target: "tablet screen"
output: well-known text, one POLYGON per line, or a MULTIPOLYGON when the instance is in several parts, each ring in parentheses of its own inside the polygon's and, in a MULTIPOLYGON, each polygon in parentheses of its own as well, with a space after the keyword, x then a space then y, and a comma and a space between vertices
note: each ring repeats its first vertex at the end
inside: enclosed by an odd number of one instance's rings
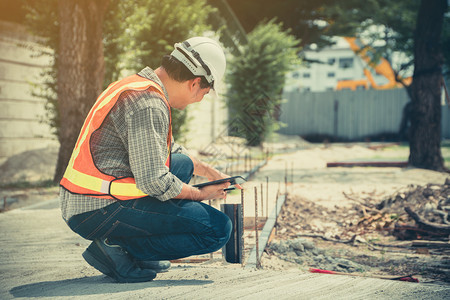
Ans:
POLYGON ((198 188, 210 185, 218 184, 226 182, 230 182, 230 185, 241 184, 242 184, 247 181, 242 177, 240 176, 234 176, 232 177, 226 178, 218 180, 202 183, 194 185, 193 186, 198 188))

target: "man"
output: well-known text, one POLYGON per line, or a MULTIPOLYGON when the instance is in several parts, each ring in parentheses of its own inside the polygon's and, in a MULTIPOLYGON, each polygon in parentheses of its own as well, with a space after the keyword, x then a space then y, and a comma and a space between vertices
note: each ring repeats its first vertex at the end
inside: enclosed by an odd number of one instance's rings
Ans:
POLYGON ((188 105, 200 101, 221 79, 225 71, 226 62, 223 50, 216 41, 204 37, 194 37, 182 43, 177 43, 171 55, 163 57, 161 66, 154 71, 147 67, 137 74, 113 83, 100 95, 86 119, 61 184, 60 197, 63 217, 71 229, 82 237, 93 241, 83 254, 86 261, 96 269, 119 282, 140 282, 153 280, 158 272, 166 271, 170 266, 169 260, 216 251, 228 241, 231 231, 231 223, 228 217, 219 211, 201 202, 202 200, 225 198, 229 183, 209 186, 199 189, 188 184, 193 174, 206 177, 210 180, 222 179, 228 176, 188 155, 183 148, 172 142, 170 108, 183 109, 188 105))

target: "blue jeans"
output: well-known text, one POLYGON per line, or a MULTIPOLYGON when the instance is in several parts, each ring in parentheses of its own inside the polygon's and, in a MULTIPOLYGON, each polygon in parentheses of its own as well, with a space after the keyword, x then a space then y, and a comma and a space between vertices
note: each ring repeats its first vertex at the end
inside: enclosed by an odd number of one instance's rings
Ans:
MULTIPOLYGON (((172 199, 167 201, 162 201, 149 196, 142 198, 124 201, 118 201, 103 208, 73 216, 69 219, 68 224, 71 229, 84 238, 90 240, 105 238, 112 244, 119 245, 126 250, 137 260, 170 260, 217 251, 225 245, 230 237, 232 226, 230 219, 223 213, 210 206, 203 203, 189 200, 172 199)), ((193 164, 189 157, 181 154, 172 154, 171 167, 171 172, 187 184, 193 175, 193 164)))

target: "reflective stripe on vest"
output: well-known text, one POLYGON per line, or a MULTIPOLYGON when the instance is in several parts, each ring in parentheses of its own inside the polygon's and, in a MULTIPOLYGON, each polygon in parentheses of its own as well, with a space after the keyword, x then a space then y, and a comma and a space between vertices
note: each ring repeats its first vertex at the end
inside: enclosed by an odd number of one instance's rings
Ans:
POLYGON ((90 150, 90 140, 93 132, 101 126, 106 117, 114 106, 122 93, 127 90, 144 91, 149 89, 160 94, 169 110, 169 130, 167 138, 167 149, 168 151, 165 165, 170 168, 170 157, 172 137, 170 106, 160 86, 154 82, 138 75, 133 75, 110 85, 98 98, 88 115, 84 123, 67 168, 60 184, 72 193, 108 199, 126 200, 144 197, 148 195, 137 188, 136 183, 133 177, 125 177, 119 178, 105 174, 98 170, 93 161, 92 154, 90 150))

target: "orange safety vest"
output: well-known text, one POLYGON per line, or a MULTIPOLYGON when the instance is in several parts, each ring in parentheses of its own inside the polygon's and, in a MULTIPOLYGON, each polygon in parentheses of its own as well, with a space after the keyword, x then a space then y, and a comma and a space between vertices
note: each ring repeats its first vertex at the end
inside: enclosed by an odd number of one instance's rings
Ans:
POLYGON ((115 177, 104 173, 97 168, 93 160, 92 154, 90 150, 90 140, 92 135, 101 125, 123 92, 128 90, 141 91, 150 90, 159 93, 167 106, 169 110, 169 130, 167 138, 167 146, 168 152, 165 165, 170 168, 170 160, 172 136, 170 106, 161 88, 157 83, 136 74, 119 81, 113 83, 100 95, 89 113, 82 128, 70 160, 67 168, 60 184, 62 186, 72 193, 101 198, 121 200, 128 200, 148 196, 136 187, 136 183, 134 177, 115 177))

